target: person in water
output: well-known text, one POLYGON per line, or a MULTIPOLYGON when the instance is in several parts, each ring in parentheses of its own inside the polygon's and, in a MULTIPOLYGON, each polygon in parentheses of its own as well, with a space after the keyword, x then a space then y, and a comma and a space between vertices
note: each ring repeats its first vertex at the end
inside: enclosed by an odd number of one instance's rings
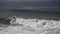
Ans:
POLYGON ((16 16, 13 16, 11 19, 10 23, 15 23, 16 21, 16 16))

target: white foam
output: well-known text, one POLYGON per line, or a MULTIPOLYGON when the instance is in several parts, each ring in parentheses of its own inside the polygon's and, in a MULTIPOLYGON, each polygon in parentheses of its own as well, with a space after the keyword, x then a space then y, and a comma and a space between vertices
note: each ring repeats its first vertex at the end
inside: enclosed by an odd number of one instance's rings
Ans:
POLYGON ((6 32, 9 34, 9 33, 12 34, 60 34, 60 30, 59 32, 60 28, 60 21, 49 20, 45 20, 33 19, 28 19, 20 18, 16 18, 16 20, 15 24, 20 24, 25 25, 21 27, 19 26, 14 26, 16 27, 12 26, 11 26, 6 29, 2 32, 0 32, 0 34, 2 33, 6 34, 6 32))

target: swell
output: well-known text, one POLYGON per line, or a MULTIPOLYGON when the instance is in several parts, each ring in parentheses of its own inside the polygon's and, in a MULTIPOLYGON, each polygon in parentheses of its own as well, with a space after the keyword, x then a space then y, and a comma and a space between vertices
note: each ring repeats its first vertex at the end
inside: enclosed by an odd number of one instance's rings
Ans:
POLYGON ((21 18, 30 19, 38 19, 51 20, 60 20, 60 11, 43 11, 30 9, 0 9, 0 17, 7 17, 16 16, 21 18))

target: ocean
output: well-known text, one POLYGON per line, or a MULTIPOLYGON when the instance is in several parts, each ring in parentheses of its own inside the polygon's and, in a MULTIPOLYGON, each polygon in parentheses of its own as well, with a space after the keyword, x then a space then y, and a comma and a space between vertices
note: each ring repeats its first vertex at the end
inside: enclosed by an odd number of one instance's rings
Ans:
POLYGON ((60 15, 59 11, 54 11, 56 12, 52 11, 44 11, 34 10, 20 9, 0 9, 0 18, 3 18, 1 17, 6 18, 7 17, 8 18, 9 17, 16 16, 16 22, 13 24, 6 24, 8 25, 4 24, 0 24, 0 34, 60 34, 60 15))

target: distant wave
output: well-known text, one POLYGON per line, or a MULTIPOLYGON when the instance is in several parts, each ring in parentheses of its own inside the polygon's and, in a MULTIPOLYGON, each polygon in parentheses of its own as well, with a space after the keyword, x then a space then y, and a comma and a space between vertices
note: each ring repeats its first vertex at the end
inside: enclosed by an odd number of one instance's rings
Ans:
POLYGON ((48 9, 48 8, 36 8, 36 10, 35 9, 18 9, 18 8, 15 8, 13 9, 13 8, 12 9, 0 9, 0 11, 19 11, 19 12, 46 13, 50 14, 50 13, 53 13, 53 14, 60 14, 60 11, 59 8, 56 8, 54 9, 54 8, 52 9, 52 8, 50 8, 48 9), (39 9, 41 9, 39 10, 39 9), (38 10, 37 10, 38 9, 38 10), (55 10, 56 9, 56 10, 55 10))
POLYGON ((56 14, 60 14, 60 13, 59 9, 54 10, 56 9, 52 10, 50 7, 51 10, 48 10, 46 7, 46 10, 43 10, 39 9, 41 10, 29 9, 11 9, 11 11, 15 11, 24 12, 29 12, 36 13, 34 12, 39 13, 46 13, 50 14, 51 13, 56 14))

